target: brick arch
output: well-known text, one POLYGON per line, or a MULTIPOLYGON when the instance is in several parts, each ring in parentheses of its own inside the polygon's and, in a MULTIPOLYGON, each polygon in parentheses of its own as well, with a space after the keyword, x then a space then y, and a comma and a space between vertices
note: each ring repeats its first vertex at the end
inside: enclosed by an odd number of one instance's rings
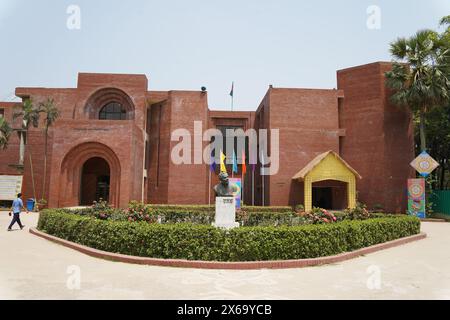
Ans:
POLYGON ((116 88, 103 88, 98 90, 90 96, 84 108, 84 112, 86 116, 90 119, 99 119, 99 114, 102 108, 109 103, 115 102, 120 104, 124 107, 127 112, 127 120, 133 120, 135 115, 135 107, 133 102, 131 98, 127 93, 120 89, 116 88))
POLYGON ((61 164, 60 183, 60 188, 59 207, 78 206, 80 202, 81 179, 83 166, 89 159, 97 157, 104 159, 108 164, 110 168, 110 191, 109 200, 110 204, 119 208, 120 181, 121 175, 121 168, 120 161, 112 149, 103 144, 95 142, 87 142, 76 146, 69 151, 65 156, 61 164))

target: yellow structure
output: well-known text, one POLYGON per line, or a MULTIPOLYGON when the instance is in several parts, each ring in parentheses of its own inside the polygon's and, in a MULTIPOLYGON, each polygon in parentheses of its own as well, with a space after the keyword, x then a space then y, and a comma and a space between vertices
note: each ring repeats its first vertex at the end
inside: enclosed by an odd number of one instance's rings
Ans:
POLYGON ((305 211, 308 212, 312 210, 312 187, 313 183, 322 181, 331 180, 339 181, 347 183, 347 203, 349 208, 356 208, 356 178, 361 179, 361 176, 336 153, 332 151, 328 151, 318 156, 293 177, 293 180, 304 181, 304 203, 305 211))

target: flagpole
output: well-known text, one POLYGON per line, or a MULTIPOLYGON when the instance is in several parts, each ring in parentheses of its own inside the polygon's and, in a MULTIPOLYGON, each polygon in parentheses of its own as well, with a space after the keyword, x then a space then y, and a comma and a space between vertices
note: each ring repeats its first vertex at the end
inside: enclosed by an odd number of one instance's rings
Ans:
POLYGON ((261 151, 261 169, 260 173, 262 178, 262 206, 265 206, 265 175, 261 174, 264 172, 265 174, 265 170, 263 169, 265 166, 265 160, 263 151, 261 151))
POLYGON ((243 173, 242 175, 242 196, 241 194, 242 198, 242 204, 245 205, 245 181, 244 183, 245 177, 243 173))
POLYGON ((264 208, 265 204, 265 178, 264 180, 265 176, 264 175, 260 175, 262 176, 262 205, 264 208))
POLYGON ((255 178, 254 176, 255 172, 252 168, 252 206, 256 205, 255 204, 255 200, 254 197, 255 199, 254 195, 255 197, 254 190, 255 178))
POLYGON ((208 187, 209 191, 209 205, 211 205, 211 176, 212 178, 211 168, 209 171, 209 187, 208 185, 209 189, 208 187))

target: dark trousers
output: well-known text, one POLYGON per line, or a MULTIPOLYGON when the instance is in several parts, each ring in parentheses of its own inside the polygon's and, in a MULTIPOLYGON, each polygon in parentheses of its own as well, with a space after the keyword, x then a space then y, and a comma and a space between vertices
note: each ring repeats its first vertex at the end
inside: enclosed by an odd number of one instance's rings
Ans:
POLYGON ((17 222, 21 229, 22 227, 23 229, 23 226, 20 220, 20 213, 15 213, 14 212, 12 221, 8 229, 11 229, 13 225, 17 222))

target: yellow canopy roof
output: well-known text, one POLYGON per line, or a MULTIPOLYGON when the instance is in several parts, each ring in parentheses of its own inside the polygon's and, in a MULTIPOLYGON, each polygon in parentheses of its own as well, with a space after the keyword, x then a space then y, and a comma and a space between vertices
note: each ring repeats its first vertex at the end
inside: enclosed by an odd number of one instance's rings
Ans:
POLYGON ((327 152, 320 154, 309 163, 292 178, 294 180, 304 180, 307 174, 311 172, 317 165, 329 155, 331 154, 333 155, 358 178, 361 179, 361 177, 358 172, 354 169, 334 151, 327 151, 327 152))

